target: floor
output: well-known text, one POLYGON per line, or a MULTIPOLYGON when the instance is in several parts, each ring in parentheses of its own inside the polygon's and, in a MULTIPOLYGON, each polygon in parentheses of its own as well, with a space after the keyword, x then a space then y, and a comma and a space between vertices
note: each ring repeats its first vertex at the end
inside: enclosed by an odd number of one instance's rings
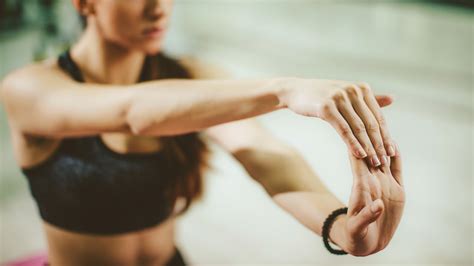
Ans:
MULTIPOLYGON (((359 264, 390 265, 472 265, 473 261, 473 88, 474 31, 472 11, 440 5, 424 4, 420 2, 365 1, 208 1, 180 1, 176 3, 175 12, 164 49, 174 55, 191 54, 227 69, 237 78, 293 76, 367 81, 377 94, 388 93, 395 96, 395 103, 383 109, 392 135, 400 147, 403 160, 407 202, 403 219, 391 243, 385 250, 368 257, 334 256, 325 250, 320 237, 311 232, 275 205, 260 186, 252 180, 238 162, 216 145, 211 143, 214 154, 211 162, 217 169, 206 176, 206 195, 179 222, 177 241, 183 253, 193 265, 259 265, 268 264, 291 265, 354 265, 359 264)), ((323 121, 294 115, 287 109, 256 117, 279 138, 297 148, 332 191, 344 202, 348 201, 352 177, 344 144, 332 127, 323 121)), ((10 146, 5 114, 0 110, 0 151, 0 262, 30 254, 45 248, 36 208, 28 192, 26 182, 15 166, 10 146)), ((10 58, 19 48, 34 45, 35 35, 33 31, 16 34, 0 42, 0 54, 7 64, 1 68, 0 77, 10 69, 23 64, 31 57, 25 52, 21 58, 10 58)))

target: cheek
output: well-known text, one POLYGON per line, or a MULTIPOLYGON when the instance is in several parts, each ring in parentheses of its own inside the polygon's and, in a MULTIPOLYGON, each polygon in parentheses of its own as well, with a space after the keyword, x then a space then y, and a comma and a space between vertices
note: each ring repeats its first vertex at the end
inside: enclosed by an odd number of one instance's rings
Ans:
POLYGON ((123 7, 114 7, 116 8, 111 8, 105 12, 99 17, 99 21, 100 27, 106 39, 126 45, 130 45, 130 42, 134 42, 140 35, 141 26, 140 23, 140 12, 132 9, 127 9, 123 7))

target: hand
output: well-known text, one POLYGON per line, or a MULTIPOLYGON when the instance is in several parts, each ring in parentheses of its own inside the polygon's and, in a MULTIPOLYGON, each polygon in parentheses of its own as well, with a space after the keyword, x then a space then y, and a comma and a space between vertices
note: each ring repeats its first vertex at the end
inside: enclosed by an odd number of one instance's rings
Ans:
POLYGON ((394 147, 387 126, 386 122, 380 108, 391 104, 393 100, 391 96, 385 95, 374 95, 369 85, 365 83, 352 83, 344 81, 312 79, 287 78, 284 79, 286 91, 283 93, 282 100, 287 107, 294 112, 301 115, 321 118, 331 124, 343 139, 347 146, 357 158, 367 158, 369 163, 374 167, 383 164, 387 164, 387 156, 394 156, 394 147))
POLYGON ((383 166, 374 168, 368 167, 364 160, 356 158, 349 152, 350 161, 354 178, 352 190, 349 202, 347 217, 345 217, 343 249, 350 254, 357 256, 366 256, 378 252, 387 246, 393 236, 402 216, 405 202, 405 195, 402 177, 402 164, 399 150, 396 144, 396 156, 389 158, 389 164, 383 166))

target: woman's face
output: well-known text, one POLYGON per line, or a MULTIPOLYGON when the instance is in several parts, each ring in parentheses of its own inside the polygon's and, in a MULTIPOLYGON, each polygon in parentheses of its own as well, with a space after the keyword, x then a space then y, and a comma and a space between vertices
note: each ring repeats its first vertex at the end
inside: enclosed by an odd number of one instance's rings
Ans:
POLYGON ((165 30, 168 25, 173 5, 173 0, 75 0, 77 8, 81 6, 86 8, 88 17, 94 17, 87 23, 95 23, 99 31, 106 40, 113 42, 128 48, 142 51, 148 54, 154 54, 160 51, 161 46, 165 30))

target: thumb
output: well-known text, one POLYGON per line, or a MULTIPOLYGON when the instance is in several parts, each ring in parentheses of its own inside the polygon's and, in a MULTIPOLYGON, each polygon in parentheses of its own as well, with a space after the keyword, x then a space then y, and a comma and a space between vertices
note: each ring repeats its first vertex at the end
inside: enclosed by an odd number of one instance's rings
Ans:
POLYGON ((353 221, 351 224, 350 228, 348 228, 350 233, 353 238, 358 239, 364 238, 367 234, 368 226, 379 218, 382 213, 384 209, 383 201, 381 199, 377 199, 370 204, 364 207, 356 216, 352 217, 353 221))
POLYGON ((384 107, 389 105, 394 101, 394 97, 391 95, 375 95, 376 100, 380 107, 384 107))

